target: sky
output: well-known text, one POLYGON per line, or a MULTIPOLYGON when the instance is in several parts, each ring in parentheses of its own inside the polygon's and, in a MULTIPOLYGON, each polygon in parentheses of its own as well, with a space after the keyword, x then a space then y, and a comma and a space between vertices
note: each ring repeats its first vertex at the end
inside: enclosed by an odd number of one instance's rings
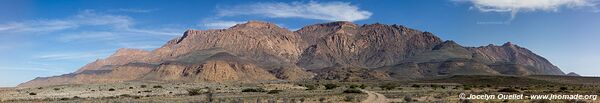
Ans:
POLYGON ((365 0, 355 1, 319 1, 221 0, 204 1, 198 0, 63 0, 59 1, 43 0, 0 0, 0 87, 11 87, 35 78, 59 75, 73 72, 86 64, 108 56, 120 48, 132 48, 150 50, 160 47, 167 41, 182 35, 185 30, 192 29, 202 30, 227 28, 233 25, 251 20, 271 22, 290 30, 297 30, 306 25, 336 21, 351 21, 357 24, 370 24, 375 23, 404 25, 411 28, 431 32, 445 40, 452 40, 464 46, 474 47, 492 44, 499 45, 508 42, 527 48, 535 53, 544 57, 567 73, 572 72, 587 76, 600 76, 600 33, 600 11, 597 0, 385 0, 369 1, 365 0))

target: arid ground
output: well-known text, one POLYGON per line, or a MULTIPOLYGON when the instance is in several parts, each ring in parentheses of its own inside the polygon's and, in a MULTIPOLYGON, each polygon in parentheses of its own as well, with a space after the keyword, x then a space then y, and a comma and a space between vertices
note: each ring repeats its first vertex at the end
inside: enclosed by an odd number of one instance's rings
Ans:
POLYGON ((2 102, 212 102, 235 103, 316 103, 340 103, 347 102, 380 103, 389 102, 393 103, 412 102, 439 102, 443 103, 454 102, 507 102, 511 103, 532 102, 546 103, 551 102, 579 103, 600 102, 596 100, 534 100, 527 98, 519 100, 494 99, 486 100, 476 100, 460 99, 459 94, 522 94, 526 95, 543 94, 571 94, 594 95, 600 94, 600 83, 596 83, 600 78, 586 77, 552 76, 529 76, 525 77, 509 76, 455 76, 447 78, 417 81, 394 81, 360 82, 319 81, 301 82, 290 82, 278 81, 259 83, 169 83, 131 82, 112 84, 101 84, 67 85, 25 88, 3 88, 0 92, 2 102))

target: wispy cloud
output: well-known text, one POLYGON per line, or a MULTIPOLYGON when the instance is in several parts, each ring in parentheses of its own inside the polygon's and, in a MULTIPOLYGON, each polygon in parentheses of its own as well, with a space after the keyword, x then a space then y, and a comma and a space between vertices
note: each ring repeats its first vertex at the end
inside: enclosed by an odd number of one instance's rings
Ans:
POLYGON ((19 22, 15 22, 3 24, 0 24, 0 33, 7 33, 5 32, 13 33, 32 32, 49 32, 61 30, 78 27, 78 25, 74 23, 68 21, 56 20, 35 20, 33 21, 19 22))
POLYGON ((61 69, 52 69, 41 67, 2 67, 1 69, 0 67, 0 71, 28 71, 43 72, 60 73, 66 73, 68 72, 61 69))
POLYGON ((222 29, 231 27, 237 24, 245 23, 247 21, 226 21, 218 20, 215 20, 211 21, 205 21, 204 23, 197 25, 208 29, 222 29))
POLYGON ((110 53, 114 51, 115 50, 97 50, 99 51, 94 51, 76 52, 70 52, 52 53, 35 56, 38 60, 54 61, 59 60, 84 60, 91 59, 95 58, 98 59, 102 57, 108 56, 110 53))
POLYGON ((240 5, 229 7, 222 7, 218 8, 218 16, 231 16, 250 15, 254 15, 273 18, 299 18, 312 19, 334 21, 354 21, 368 19, 372 14, 371 12, 361 9, 355 5, 345 2, 321 2, 311 1, 309 2, 301 2, 283 3, 279 2, 265 3, 258 3, 246 5, 240 5))
POLYGON ((15 33, 22 34, 27 33, 44 32, 48 32, 59 31, 67 29, 75 29, 80 27, 101 26, 112 28, 110 31, 117 32, 130 32, 147 34, 152 35, 170 35, 172 36, 180 34, 172 31, 162 31, 155 29, 142 29, 134 27, 135 21, 131 17, 122 15, 117 15, 101 13, 97 12, 93 10, 85 10, 73 16, 64 19, 48 20, 36 20, 20 22, 14 22, 10 23, 0 24, 0 33, 15 33))
POLYGON ((109 12, 124 12, 139 13, 147 13, 152 12, 157 10, 159 9, 145 9, 129 8, 123 8, 119 9, 109 10, 109 12))
POLYGON ((80 40, 88 40, 92 39, 99 40, 113 40, 118 38, 117 34, 115 34, 112 32, 107 32, 103 31, 95 32, 83 31, 85 32, 81 32, 74 34, 66 34, 63 36, 59 37, 59 40, 63 42, 68 42, 80 40))
MULTIPOLYGON (((596 1, 592 0, 451 0, 457 2, 468 2, 473 4, 473 8, 475 8, 482 12, 503 12, 510 13, 511 17, 509 21, 514 19, 517 13, 522 12, 545 11, 550 11, 555 12, 562 8, 580 8, 587 7, 595 9, 596 1)), ((597 11, 596 9, 592 11, 597 11)))

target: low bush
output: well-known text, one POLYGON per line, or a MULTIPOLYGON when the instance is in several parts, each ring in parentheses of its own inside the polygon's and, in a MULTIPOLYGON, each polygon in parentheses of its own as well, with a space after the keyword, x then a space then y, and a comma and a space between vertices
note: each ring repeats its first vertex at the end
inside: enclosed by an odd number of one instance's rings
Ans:
POLYGON ((431 87, 432 88, 435 90, 442 87, 443 86, 439 85, 432 84, 431 87))
POLYGON ((162 86, 158 85, 154 86, 152 87, 154 88, 164 88, 162 86))
POLYGON ((365 84, 361 84, 359 87, 359 88, 364 89, 367 87, 365 84))
POLYGON ((359 85, 352 84, 348 86, 350 87, 348 88, 350 88, 354 89, 359 87, 359 85))
POLYGON ((512 88, 505 88, 498 90, 498 92, 521 92, 519 90, 512 88))
POLYGON ((382 85, 379 87, 385 90, 392 90, 396 88, 397 86, 394 84, 389 83, 387 84, 382 85))
POLYGON ((284 90, 271 90, 266 94, 277 94, 283 91, 284 90))
POLYGON ((561 91, 565 91, 569 89, 566 87, 561 87, 559 88, 561 91))
POLYGON ((334 89, 340 86, 336 84, 326 84, 324 85, 327 90, 334 89))
POLYGON ((265 92, 267 91, 262 88, 246 88, 248 89, 243 89, 242 92, 265 92))
POLYGON ((34 92, 30 93, 28 94, 30 95, 37 95, 37 93, 32 93, 34 92))
POLYGON ((351 101, 355 100, 355 97, 353 96, 345 96, 345 97, 344 101, 349 102, 353 102, 351 101))
POLYGON ((187 89, 188 93, 188 95, 192 96, 197 95, 199 95, 203 93, 202 89, 198 88, 193 88, 195 89, 187 89))
POLYGON ((316 90, 317 88, 317 86, 311 84, 307 84, 304 86, 308 88, 305 90, 316 90))
POLYGON ((347 89, 342 92, 344 93, 364 93, 360 90, 356 89, 347 89))
POLYGON ((321 102, 323 102, 327 99, 325 98, 319 98, 320 103, 321 102))
POLYGON ((115 91, 115 89, 114 88, 110 88, 110 89, 107 90, 109 91, 115 91))
POLYGON ((412 102, 414 99, 410 96, 406 96, 402 99, 404 99, 404 101, 408 102, 412 102))

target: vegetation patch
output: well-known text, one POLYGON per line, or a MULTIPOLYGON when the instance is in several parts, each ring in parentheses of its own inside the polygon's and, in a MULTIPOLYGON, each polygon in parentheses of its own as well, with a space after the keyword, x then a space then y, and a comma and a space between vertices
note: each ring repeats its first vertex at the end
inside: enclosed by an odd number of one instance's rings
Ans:
POLYGON ((278 94, 284 90, 271 90, 266 94, 278 94))
POLYGON ((325 89, 330 90, 330 89, 334 89, 340 86, 336 84, 325 84, 324 87, 325 85, 325 89))
POLYGON ((262 88, 246 88, 248 89, 243 89, 242 92, 268 92, 262 88))
POLYGON ((505 88, 498 90, 498 92, 521 92, 519 90, 512 88, 505 88))
POLYGON ((363 93, 361 90, 357 89, 347 89, 342 92, 344 93, 363 93))

